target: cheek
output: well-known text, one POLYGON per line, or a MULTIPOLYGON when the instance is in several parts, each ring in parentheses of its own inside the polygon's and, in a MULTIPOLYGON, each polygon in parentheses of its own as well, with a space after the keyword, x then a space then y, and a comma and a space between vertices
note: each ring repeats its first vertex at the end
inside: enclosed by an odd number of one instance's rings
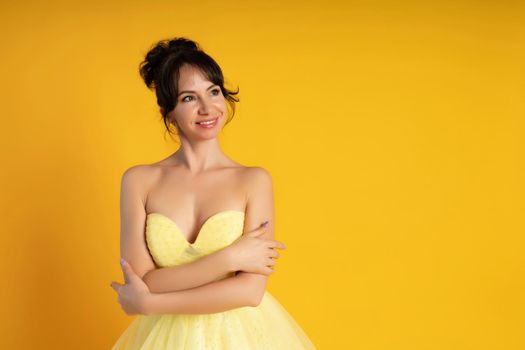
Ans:
POLYGON ((225 113, 227 108, 226 106, 226 102, 227 101, 224 100, 220 101, 216 104, 218 109, 223 113, 225 113))
POLYGON ((176 107, 178 113, 182 113, 190 108, 188 103, 180 102, 179 102, 176 107))
POLYGON ((181 120, 188 118, 191 118, 194 113, 194 110, 190 104, 178 104, 176 108, 176 113, 177 117, 181 120))

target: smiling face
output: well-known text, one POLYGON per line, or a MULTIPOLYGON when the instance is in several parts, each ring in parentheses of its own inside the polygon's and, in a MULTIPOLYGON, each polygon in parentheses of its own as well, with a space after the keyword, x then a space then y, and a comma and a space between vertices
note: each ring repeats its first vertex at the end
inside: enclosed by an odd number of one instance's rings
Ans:
POLYGON ((211 82, 196 68, 190 65, 185 64, 180 67, 179 73, 178 90, 176 106, 168 115, 170 122, 174 124, 177 128, 179 136, 192 140, 203 140, 215 138, 225 122, 226 108, 226 102, 219 85, 216 85, 211 82), (215 120, 212 124, 206 125, 197 123, 205 120, 215 120))

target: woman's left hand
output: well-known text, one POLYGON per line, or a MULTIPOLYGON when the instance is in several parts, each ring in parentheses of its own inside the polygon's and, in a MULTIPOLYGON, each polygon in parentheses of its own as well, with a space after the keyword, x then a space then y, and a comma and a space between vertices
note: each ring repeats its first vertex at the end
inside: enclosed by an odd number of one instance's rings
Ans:
POLYGON ((125 282, 125 284, 121 284, 114 281, 111 282, 111 287, 118 293, 118 302, 127 315, 144 314, 148 314, 147 309, 147 305, 148 301, 151 297, 152 293, 150 292, 148 287, 138 275, 137 276, 127 261, 122 260, 124 264, 122 266, 125 282))

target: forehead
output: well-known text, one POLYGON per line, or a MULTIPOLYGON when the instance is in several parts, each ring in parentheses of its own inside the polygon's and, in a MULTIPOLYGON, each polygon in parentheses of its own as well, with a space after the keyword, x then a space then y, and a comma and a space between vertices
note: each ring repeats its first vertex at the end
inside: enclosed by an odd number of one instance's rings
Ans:
POLYGON ((185 64, 180 67, 179 72, 179 80, 178 84, 179 90, 190 89, 201 87, 204 89, 208 88, 210 82, 204 74, 196 67, 185 64))

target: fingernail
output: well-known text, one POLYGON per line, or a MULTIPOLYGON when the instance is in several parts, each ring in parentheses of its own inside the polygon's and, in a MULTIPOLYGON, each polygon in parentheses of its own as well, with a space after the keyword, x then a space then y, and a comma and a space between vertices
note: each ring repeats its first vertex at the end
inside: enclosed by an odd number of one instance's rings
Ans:
POLYGON ((121 258, 120 261, 121 266, 124 266, 125 261, 123 260, 125 259, 121 258))
POLYGON ((265 221, 262 225, 264 227, 266 227, 268 225, 269 221, 265 221))

